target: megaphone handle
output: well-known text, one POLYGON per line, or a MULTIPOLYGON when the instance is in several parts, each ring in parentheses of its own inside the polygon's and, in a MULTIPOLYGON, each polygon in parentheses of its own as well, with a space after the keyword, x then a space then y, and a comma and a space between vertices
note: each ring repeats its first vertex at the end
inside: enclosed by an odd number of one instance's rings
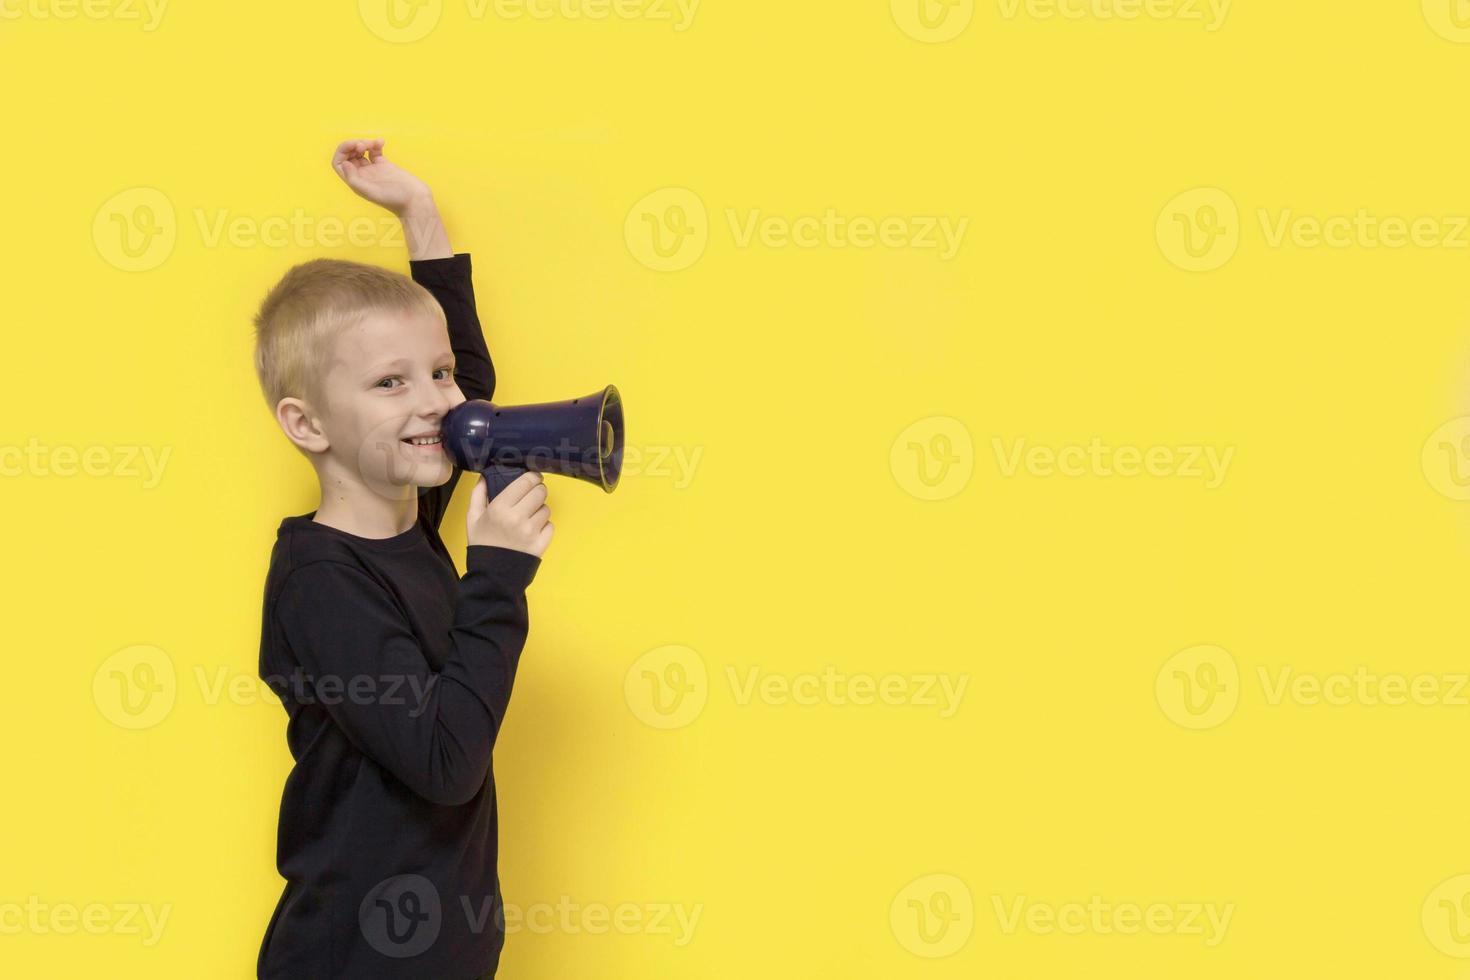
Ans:
POLYGON ((499 464, 491 464, 482 471, 487 484, 487 499, 493 499, 509 485, 527 471, 521 468, 499 464))

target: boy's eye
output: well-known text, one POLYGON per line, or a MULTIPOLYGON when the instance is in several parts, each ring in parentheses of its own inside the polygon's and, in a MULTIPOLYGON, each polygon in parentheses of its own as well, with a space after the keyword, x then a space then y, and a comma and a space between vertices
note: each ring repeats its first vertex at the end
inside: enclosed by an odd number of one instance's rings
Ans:
MULTIPOLYGON (((375 387, 386 388, 390 390, 394 386, 388 383, 395 381, 401 381, 401 376, 387 376, 376 383, 375 387)), ((453 368, 439 368, 434 372, 436 376, 442 375, 444 380, 452 380, 453 376, 453 368)))

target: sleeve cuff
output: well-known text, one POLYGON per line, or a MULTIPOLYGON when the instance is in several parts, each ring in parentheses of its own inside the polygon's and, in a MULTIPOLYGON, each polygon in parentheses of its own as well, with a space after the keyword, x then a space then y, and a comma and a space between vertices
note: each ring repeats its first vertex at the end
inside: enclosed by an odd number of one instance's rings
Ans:
POLYGON ((472 273, 470 252, 459 252, 450 257, 416 260, 410 260, 409 264, 411 277, 420 284, 458 281, 472 273))
POLYGON ((539 557, 522 551, 495 546, 471 544, 466 548, 466 573, 481 573, 487 575, 505 588, 516 591, 524 590, 533 581, 541 562, 539 557))

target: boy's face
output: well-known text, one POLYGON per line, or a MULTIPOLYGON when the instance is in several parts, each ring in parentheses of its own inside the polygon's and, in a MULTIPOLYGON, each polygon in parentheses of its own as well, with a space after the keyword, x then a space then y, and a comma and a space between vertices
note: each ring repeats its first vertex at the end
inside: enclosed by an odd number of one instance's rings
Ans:
POLYGON ((454 359, 445 324, 420 310, 369 313, 359 324, 343 330, 336 339, 322 388, 324 432, 330 443, 329 452, 343 465, 359 474, 365 484, 388 496, 401 496, 394 487, 443 485, 452 475, 453 463, 438 438, 445 413, 466 400, 453 378, 454 359), (410 437, 432 437, 432 445, 413 445, 410 437))

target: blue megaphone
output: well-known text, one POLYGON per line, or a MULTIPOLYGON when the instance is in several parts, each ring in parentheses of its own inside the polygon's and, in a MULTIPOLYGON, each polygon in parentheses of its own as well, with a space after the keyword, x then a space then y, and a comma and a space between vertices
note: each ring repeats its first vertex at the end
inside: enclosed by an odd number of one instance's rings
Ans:
POLYGON ((591 483, 611 494, 619 482, 624 450, 624 428, 622 400, 616 386, 610 385, 591 395, 564 401, 508 406, 477 399, 465 401, 448 412, 441 423, 441 438, 457 467, 486 475, 490 498, 526 471, 556 474, 591 483))

